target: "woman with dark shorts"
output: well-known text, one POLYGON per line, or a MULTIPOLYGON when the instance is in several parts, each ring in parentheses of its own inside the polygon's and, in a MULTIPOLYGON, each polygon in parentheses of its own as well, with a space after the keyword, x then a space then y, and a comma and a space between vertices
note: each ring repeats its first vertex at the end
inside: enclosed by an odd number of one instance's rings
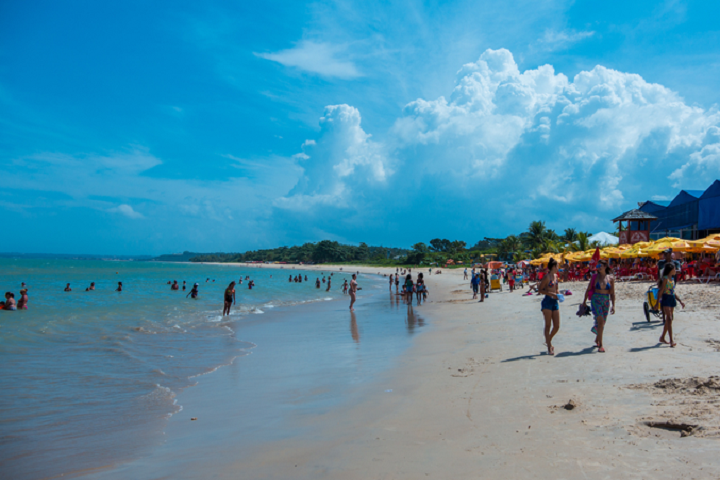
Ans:
POLYGON ((554 355, 554 348, 552 345, 552 340, 559 330, 560 326, 560 321, 558 297, 558 267, 556 259, 550 259, 548 265, 548 274, 544 276, 538 288, 538 292, 545 295, 541 303, 541 310, 543 314, 545 324, 544 333, 549 355, 554 355))
POLYGON ((235 287, 234 289, 236 283, 233 280, 226 289, 224 293, 224 302, 223 315, 229 315, 231 307, 235 302, 235 287))
POLYGON ((661 300, 661 304, 665 318, 663 332, 658 342, 668 344, 672 347, 676 346, 673 340, 672 328, 672 324, 674 317, 674 309, 679 301, 684 309, 685 305, 675 292, 675 282, 673 279, 676 273, 675 265, 671 263, 666 264, 662 273, 661 285, 658 292, 658 296, 661 300), (667 333, 669 336, 669 342, 664 339, 667 333))

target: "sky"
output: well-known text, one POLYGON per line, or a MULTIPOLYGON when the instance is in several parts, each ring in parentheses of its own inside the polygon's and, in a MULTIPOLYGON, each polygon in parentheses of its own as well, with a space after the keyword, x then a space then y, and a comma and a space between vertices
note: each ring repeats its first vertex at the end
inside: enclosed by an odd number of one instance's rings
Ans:
POLYGON ((0 238, 0 252, 154 254, 185 251, 236 252, 330 239, 345 243, 406 247, 438 237, 475 243, 480 239, 521 233, 535 219, 556 230, 613 231, 611 219, 642 201, 671 199, 682 189, 706 189, 720 172, 720 1, 470 1, 440 2, 399 1, 127 2, 3 0, 0 4, 0 212, 4 233, 0 238))

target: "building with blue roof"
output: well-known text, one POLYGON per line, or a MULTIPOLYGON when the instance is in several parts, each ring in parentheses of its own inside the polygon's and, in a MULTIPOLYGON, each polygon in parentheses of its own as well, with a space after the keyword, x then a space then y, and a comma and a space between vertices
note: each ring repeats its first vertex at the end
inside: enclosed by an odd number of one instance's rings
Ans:
POLYGON ((639 203, 639 210, 656 216, 658 220, 653 220, 650 224, 650 239, 656 239, 668 236, 692 240, 704 237, 720 231, 720 180, 716 180, 707 190, 681 190, 670 202, 653 200, 639 203))

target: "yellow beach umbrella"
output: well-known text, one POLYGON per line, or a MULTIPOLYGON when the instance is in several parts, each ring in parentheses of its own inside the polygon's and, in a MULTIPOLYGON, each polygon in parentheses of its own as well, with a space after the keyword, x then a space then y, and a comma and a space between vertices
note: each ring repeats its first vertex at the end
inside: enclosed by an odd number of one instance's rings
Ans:
POLYGON ((720 234, 713 234, 709 236, 699 240, 693 241, 688 242, 694 247, 705 245, 709 245, 715 247, 720 247, 720 234))
POLYGON ((602 250, 601 251, 601 258, 605 255, 609 258, 620 258, 620 254, 625 251, 615 247, 608 247, 602 250))
POLYGON ((666 250, 671 248, 676 251, 685 251, 693 247, 687 241, 680 239, 669 237, 654 242, 651 246, 647 248, 647 252, 653 255, 661 253, 666 250))
POLYGON ((696 245, 695 242, 687 242, 691 244, 691 248, 685 251, 692 253, 713 253, 717 252, 720 248, 720 246, 715 246, 708 244, 696 245))

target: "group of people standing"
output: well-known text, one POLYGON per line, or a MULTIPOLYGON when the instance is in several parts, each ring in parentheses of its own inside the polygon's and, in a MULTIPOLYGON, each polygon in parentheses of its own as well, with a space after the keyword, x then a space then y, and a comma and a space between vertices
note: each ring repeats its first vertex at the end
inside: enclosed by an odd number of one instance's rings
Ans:
POLYGON ((400 295, 403 300, 409 305, 412 305, 413 295, 416 295, 418 305, 427 298, 429 291, 425 285, 423 273, 418 273, 417 280, 413 282, 412 274, 408 272, 412 270, 403 271, 402 273, 405 277, 401 289, 400 284, 400 272, 396 269, 396 275, 389 275, 389 290, 392 294, 393 283, 395 285, 396 295, 400 295))
MULTIPOLYGON (((594 318, 594 324, 591 330, 595 335, 595 345, 600 353, 605 353, 604 335, 608 317, 615 314, 615 280, 610 266, 606 260, 600 260, 595 267, 595 272, 591 275, 578 315, 592 314, 594 318)), ((674 309, 679 301, 683 309, 685 305, 675 291, 675 277, 678 269, 677 262, 672 260, 672 249, 665 252, 665 259, 659 263, 660 271, 656 296, 662 309, 664 326, 658 342, 676 347, 673 337, 672 325, 674 318, 674 309)), ((544 295, 541 304, 541 309, 545 323, 544 330, 545 342, 549 355, 555 355, 553 340, 560 328, 560 320, 559 303, 563 301, 564 297, 559 291, 559 280, 557 260, 549 259, 547 273, 540 282, 538 286, 538 293, 544 295)))

